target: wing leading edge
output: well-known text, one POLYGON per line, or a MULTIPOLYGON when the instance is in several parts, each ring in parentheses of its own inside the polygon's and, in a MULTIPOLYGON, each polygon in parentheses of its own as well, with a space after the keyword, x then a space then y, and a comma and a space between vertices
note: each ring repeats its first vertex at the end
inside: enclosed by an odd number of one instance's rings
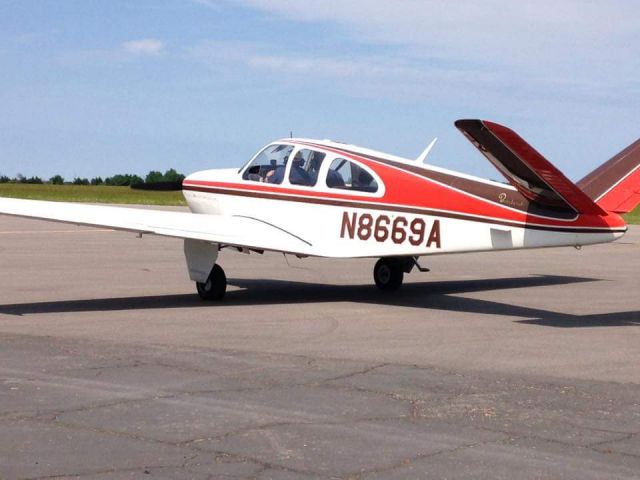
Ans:
POLYGON ((577 213, 600 215, 606 215, 605 211, 600 207, 544 157, 516 133, 508 128, 492 122, 477 120, 458 120, 454 124, 506 178, 520 193, 530 200, 551 207, 573 210, 577 213))
POLYGON ((144 234, 153 234, 170 237, 205 241, 227 245, 263 250, 279 251, 304 255, 312 255, 313 245, 292 233, 256 218, 198 214, 187 212, 180 212, 134 208, 91 205, 75 203, 0 198, 0 214, 97 227, 102 227, 144 234))

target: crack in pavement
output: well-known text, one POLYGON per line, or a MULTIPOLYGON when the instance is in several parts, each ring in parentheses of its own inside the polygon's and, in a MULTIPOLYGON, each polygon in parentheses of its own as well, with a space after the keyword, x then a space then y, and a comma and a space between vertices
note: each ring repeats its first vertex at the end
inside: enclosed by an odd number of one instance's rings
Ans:
MULTIPOLYGON (((171 468, 186 469, 185 465, 187 460, 183 461, 183 462, 175 464, 155 465, 145 465, 133 467, 101 469, 81 471, 67 472, 60 474, 29 477, 20 477, 24 480, 44 480, 69 477, 81 477, 105 474, 136 472, 143 471, 146 473, 151 469, 164 469, 171 468)), ((197 453, 188 458, 192 459, 197 457, 197 453)))
MULTIPOLYGON (((500 440, 474 441, 459 435, 464 444, 424 454, 411 455, 415 450, 399 448, 399 453, 409 454, 402 458, 390 457, 394 465, 355 471, 340 477, 357 479, 369 474, 383 474, 427 458, 490 444, 506 444, 520 439, 568 447, 573 451, 591 451, 599 456, 609 454, 639 458, 635 453, 618 452, 615 443, 633 439, 638 432, 631 433, 614 429, 588 427, 562 418, 554 419, 548 414, 556 415, 573 405, 573 399, 585 399, 585 405, 575 415, 594 404, 610 410, 613 393, 605 396, 603 386, 592 382, 575 386, 542 381, 526 383, 508 377, 496 379, 488 374, 465 375, 440 368, 390 363, 337 362, 300 355, 263 355, 255 359, 250 351, 226 354, 204 349, 197 352, 198 358, 183 360, 203 362, 202 355, 233 361, 233 372, 224 372, 224 365, 209 369, 144 356, 135 360, 123 357, 123 364, 86 367, 55 374, 0 367, 0 373, 9 376, 6 380, 37 387, 50 387, 74 394, 74 399, 83 398, 76 391, 108 398, 66 408, 42 409, 38 404, 35 413, 13 410, 0 416, 0 423, 24 421, 128 439, 146 443, 184 449, 188 457, 180 464, 154 465, 147 468, 178 468, 190 470, 201 455, 213 455, 229 461, 249 464, 259 469, 250 475, 256 479, 270 470, 287 472, 293 476, 327 474, 324 469, 291 468, 266 455, 260 459, 240 448, 240 454, 227 451, 232 446, 225 440, 252 432, 266 436, 267 443, 274 452, 297 448, 282 442, 280 429, 301 426, 326 426, 332 434, 362 422, 399 422, 395 433, 407 431, 402 424, 427 424, 436 419, 447 433, 469 423, 464 411, 453 411, 450 418, 423 416, 424 407, 439 408, 458 401, 470 404, 480 399, 482 405, 504 409, 503 414, 517 414, 532 405, 525 399, 528 391, 535 391, 535 414, 575 428, 592 440, 595 432, 619 435, 615 438, 583 444, 505 430, 498 425, 472 424, 473 429, 506 436, 500 440), (109 419, 119 414, 117 409, 99 418, 97 426, 83 423, 99 414, 98 410, 140 405, 143 411, 149 402, 158 403, 161 415, 175 413, 179 406, 190 412, 199 409, 212 418, 238 418, 254 425, 224 425, 224 430, 211 435, 213 426, 198 425, 199 434, 189 423, 182 433, 195 435, 185 439, 158 438, 145 429, 150 420, 143 418, 140 431, 126 431, 127 425, 114 428, 109 419), (397 415, 376 414, 375 407, 369 412, 350 408, 311 409, 305 403, 306 399, 340 398, 343 390, 347 399, 370 398, 390 407, 397 415), (257 386, 222 386, 218 388, 196 388, 173 384, 162 386, 163 378, 174 382, 177 374, 163 370, 170 369, 195 377, 189 383, 210 382, 220 379, 247 382, 265 381, 261 372, 270 372, 266 384, 257 386), (160 370, 150 370, 155 387, 114 381, 80 378, 69 375, 111 370, 110 378, 130 380, 133 374, 116 372, 141 367, 154 367, 160 370), (406 385, 393 381, 393 377, 409 370, 423 371, 429 381, 422 384, 420 374, 406 385), (362 381, 378 386, 377 375, 366 377, 384 367, 394 367, 398 371, 382 372, 385 390, 358 386, 362 381), (278 400, 296 389, 303 389, 300 404, 278 400), (313 369, 311 379, 304 371, 302 377, 295 377, 289 372, 298 369, 313 369), (549 406, 543 402, 547 392, 551 397, 549 406), (265 392, 266 398, 251 392, 265 392), (334 376, 335 370, 346 372, 334 376), (281 360, 295 358, 295 362, 281 360)), ((107 470, 32 478, 56 478, 69 475, 85 475, 137 471, 137 467, 107 470)), ((507 418, 516 428, 525 428, 532 419, 525 410, 524 417, 507 418)), ((624 390, 624 401, 636 390, 624 390)), ((354 434, 361 438, 367 433, 360 429, 354 434)), ((610 418, 609 424, 617 426, 614 418, 610 418)), ((44 399, 50 391, 43 389, 44 399)))
POLYGON ((319 381, 319 383, 324 383, 334 381, 342 380, 355 377, 360 375, 364 375, 376 370, 377 369, 385 367, 389 365, 388 363, 381 363, 379 364, 375 364, 371 366, 352 372, 345 374, 329 378, 319 381))

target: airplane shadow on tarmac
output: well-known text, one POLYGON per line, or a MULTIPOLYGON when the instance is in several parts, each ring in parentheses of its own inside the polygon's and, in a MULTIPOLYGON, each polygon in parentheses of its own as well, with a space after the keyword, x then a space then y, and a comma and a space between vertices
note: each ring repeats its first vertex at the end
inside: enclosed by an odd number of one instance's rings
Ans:
POLYGON ((577 315, 486 300, 460 297, 456 294, 509 289, 561 285, 598 281, 598 279, 562 276, 539 275, 513 278, 407 283, 397 293, 383 294, 371 285, 332 285, 276 280, 230 279, 227 283, 240 288, 229 290, 221 303, 202 302, 195 294, 188 294, 58 301, 0 305, 0 314, 19 315, 58 313, 115 311, 171 308, 208 308, 240 306, 337 302, 353 302, 437 310, 521 317, 516 322, 550 327, 567 328, 640 325, 640 311, 617 312, 586 315, 577 315))

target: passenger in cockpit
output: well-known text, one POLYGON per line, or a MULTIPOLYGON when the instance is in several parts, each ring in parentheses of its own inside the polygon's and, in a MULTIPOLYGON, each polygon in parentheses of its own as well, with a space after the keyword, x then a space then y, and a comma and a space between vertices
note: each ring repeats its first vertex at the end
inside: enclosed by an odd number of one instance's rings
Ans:
POLYGON ((304 168, 304 164, 305 160, 302 156, 301 152, 298 152, 294 158, 289 176, 289 180, 291 184, 308 186, 311 182, 309 175, 304 168))
POLYGON ((322 163, 324 155, 320 156, 320 158, 317 154, 313 154, 311 161, 310 166, 308 173, 309 177, 309 185, 312 186, 316 185, 318 176, 322 163))

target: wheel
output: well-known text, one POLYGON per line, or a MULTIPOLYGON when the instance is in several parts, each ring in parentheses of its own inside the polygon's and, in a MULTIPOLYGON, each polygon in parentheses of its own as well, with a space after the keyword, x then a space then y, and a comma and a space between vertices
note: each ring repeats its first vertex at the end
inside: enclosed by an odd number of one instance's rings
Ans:
POLYGON ((219 265, 215 264, 206 282, 204 283, 196 282, 197 291, 201 299, 210 301, 213 300, 221 300, 226 292, 226 285, 227 285, 225 272, 219 265))
POLYGON ((402 284, 404 275, 403 267, 401 262, 390 258, 380 258, 377 262, 374 268, 374 280, 378 288, 385 291, 394 291, 399 289, 402 284))

